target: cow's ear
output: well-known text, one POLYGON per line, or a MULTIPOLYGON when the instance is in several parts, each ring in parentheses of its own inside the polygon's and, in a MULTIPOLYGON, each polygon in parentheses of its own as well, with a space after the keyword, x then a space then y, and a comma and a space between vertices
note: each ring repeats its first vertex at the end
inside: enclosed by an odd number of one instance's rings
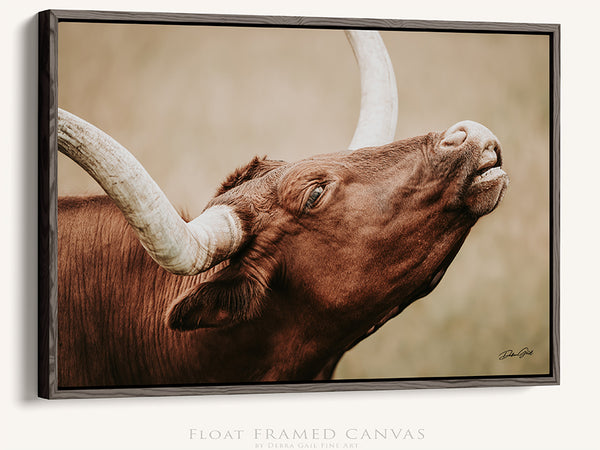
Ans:
POLYGON ((254 157, 249 163, 244 166, 238 168, 231 174, 227 177, 215 194, 216 197, 250 180, 261 177, 274 170, 288 164, 284 161, 274 160, 269 160, 265 157, 254 157))
POLYGON ((167 324, 171 329, 183 331, 209 327, 219 327, 231 325, 241 321, 250 319, 259 315, 262 304, 267 288, 255 279, 239 272, 232 276, 228 276, 232 271, 225 269, 225 274, 218 275, 212 279, 198 284, 185 292, 173 301, 166 315, 167 324))

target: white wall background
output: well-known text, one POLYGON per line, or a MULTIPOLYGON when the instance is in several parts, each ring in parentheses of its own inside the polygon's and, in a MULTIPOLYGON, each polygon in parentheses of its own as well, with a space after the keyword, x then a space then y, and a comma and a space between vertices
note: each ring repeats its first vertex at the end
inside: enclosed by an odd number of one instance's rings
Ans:
POLYGON ((598 448, 600 441, 597 433, 598 371, 598 319, 600 295, 595 285, 599 263, 597 167, 600 163, 600 148, 597 135, 598 75, 599 71, 597 22, 600 16, 591 2, 575 0, 568 2, 507 0, 490 4, 470 0, 405 2, 378 0, 353 4, 346 1, 310 0, 294 2, 229 0, 193 2, 189 0, 106 0, 100 3, 89 0, 45 2, 34 0, 13 3, 4 10, 2 33, 2 103, 0 124, 4 156, 0 178, 2 197, 2 247, 5 251, 0 272, 3 309, 0 318, 1 355, 4 361, 0 376, 0 449, 105 449, 109 448, 148 449, 254 449, 253 440, 212 442, 188 439, 189 429, 318 428, 424 428, 425 440, 362 442, 359 449, 400 448, 490 449, 521 448, 537 449, 598 448), (37 12, 48 8, 348 17, 357 17, 562 23, 562 142, 561 349, 562 383, 559 387, 472 389, 358 393, 58 401, 36 399, 37 314, 36 310, 37 160, 36 154, 37 86, 37 12))

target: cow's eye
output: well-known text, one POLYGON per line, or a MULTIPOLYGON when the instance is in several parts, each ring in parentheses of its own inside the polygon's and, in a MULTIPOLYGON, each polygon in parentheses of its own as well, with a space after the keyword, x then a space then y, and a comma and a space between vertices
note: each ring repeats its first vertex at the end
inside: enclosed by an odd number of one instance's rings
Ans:
POLYGON ((325 189, 321 186, 317 186, 317 187, 313 189, 308 198, 305 204, 305 210, 308 210, 312 208, 318 200, 322 194, 324 190, 325 189))

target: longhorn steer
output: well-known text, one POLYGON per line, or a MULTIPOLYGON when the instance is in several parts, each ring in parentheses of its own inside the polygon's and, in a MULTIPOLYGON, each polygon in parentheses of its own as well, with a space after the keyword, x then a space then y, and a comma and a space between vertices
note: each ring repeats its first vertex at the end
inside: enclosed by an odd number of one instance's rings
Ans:
MULTIPOLYGON (((292 163, 256 158, 230 175, 199 217, 191 221, 181 219, 152 180, 126 150, 102 132, 67 112, 59 111, 59 147, 99 181, 110 197, 63 198, 59 200, 58 359, 58 387, 132 386, 328 379, 344 352, 437 285, 477 219, 493 210, 501 199, 509 181, 501 166, 500 144, 486 127, 471 121, 460 122, 446 130, 374 147, 321 155, 292 163)), ((391 139, 389 127, 375 132, 360 125, 353 142, 357 145, 391 139)), ((381 128, 381 122, 396 123, 394 100, 379 119, 366 109, 360 113, 381 128)), ((363 107, 371 98, 363 79, 363 107)), ((388 68, 382 76, 395 91, 388 68)), ((357 58, 361 61, 359 45, 353 42, 357 58)))

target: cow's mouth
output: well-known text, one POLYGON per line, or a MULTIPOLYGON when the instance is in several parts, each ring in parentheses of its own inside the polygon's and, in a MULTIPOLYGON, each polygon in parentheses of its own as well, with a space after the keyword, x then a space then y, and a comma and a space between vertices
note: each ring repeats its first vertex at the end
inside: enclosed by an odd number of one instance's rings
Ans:
POLYGON ((507 176, 506 172, 499 166, 493 167, 482 171, 478 171, 475 176, 472 184, 475 185, 481 183, 494 182, 503 177, 507 176))
POLYGON ((508 177, 506 173, 502 168, 502 161, 499 148, 496 145, 492 144, 483 151, 478 166, 466 195, 466 204, 471 212, 477 216, 481 216, 490 213, 498 204, 502 199, 508 183, 508 177))
POLYGON ((474 177, 473 184, 490 181, 494 180, 506 174, 501 168, 502 164, 502 159, 500 147, 497 141, 493 140, 488 143, 480 154, 477 170, 474 177))

